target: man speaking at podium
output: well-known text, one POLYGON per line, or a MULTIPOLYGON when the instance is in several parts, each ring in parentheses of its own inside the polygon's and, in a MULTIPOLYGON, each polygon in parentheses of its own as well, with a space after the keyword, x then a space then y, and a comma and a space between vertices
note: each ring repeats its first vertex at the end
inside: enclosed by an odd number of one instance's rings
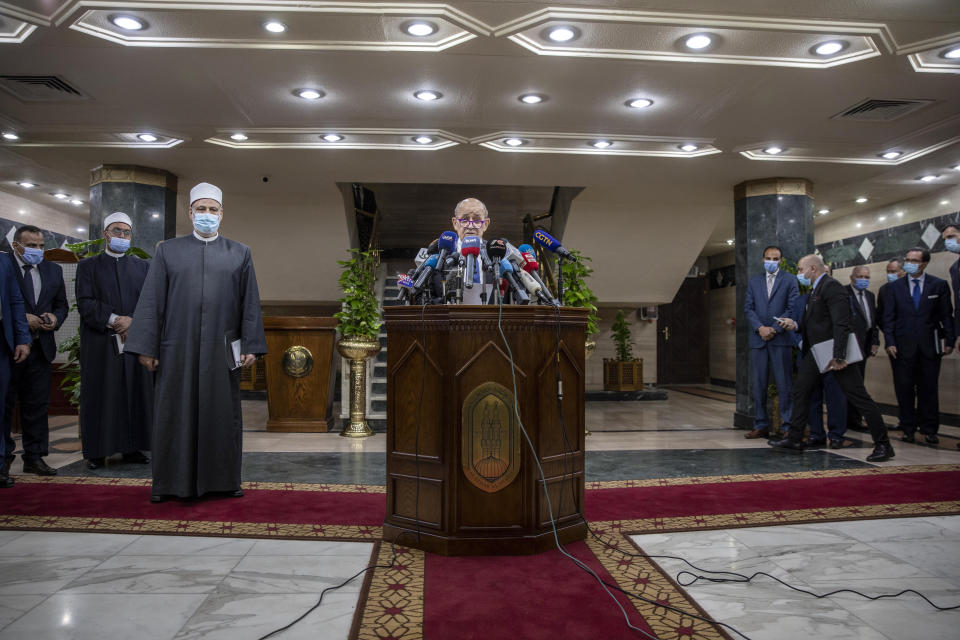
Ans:
POLYGON ((466 244, 467 252, 476 251, 472 279, 473 286, 464 288, 463 297, 463 304, 472 305, 482 305, 487 296, 480 297, 489 288, 485 280, 483 265, 486 261, 486 248, 482 241, 483 235, 490 222, 485 205, 479 200, 475 198, 466 198, 456 205, 452 221, 454 229, 458 235, 457 251, 465 257, 464 249, 466 244))

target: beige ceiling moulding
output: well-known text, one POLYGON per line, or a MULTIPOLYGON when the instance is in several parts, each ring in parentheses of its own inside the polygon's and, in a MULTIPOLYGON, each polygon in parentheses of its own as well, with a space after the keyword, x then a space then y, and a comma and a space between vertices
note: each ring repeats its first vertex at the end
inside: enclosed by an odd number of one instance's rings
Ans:
POLYGON ((45 0, 29 0, 14 3, 6 1, 0 1, 0 15, 24 21, 38 26, 51 26, 53 19, 53 14, 70 3, 66 0, 45 0), (45 12, 46 9, 53 9, 52 13, 45 12))
POLYGON ((177 191, 177 176, 169 171, 137 165, 101 165, 91 171, 90 187, 103 183, 132 183, 163 187, 173 191, 177 191))
POLYGON ((12 142, 4 142, 2 146, 18 147, 76 147, 99 148, 166 149, 174 147, 184 142, 187 138, 155 132, 151 132, 157 140, 150 142, 146 142, 137 137, 144 132, 113 132, 85 131, 65 128, 61 130, 33 131, 28 130, 20 132, 20 139, 12 142))
POLYGON ((756 17, 579 8, 546 8, 501 25, 494 30, 494 36, 504 37, 539 55, 610 58, 811 68, 828 68, 893 52, 893 38, 885 24, 847 21, 778 19, 756 17), (546 34, 559 25, 571 28, 576 35, 563 43, 552 42, 546 34), (684 44, 685 38, 699 34, 709 35, 712 43, 700 50, 689 50, 684 44), (817 46, 828 41, 841 43, 841 48, 831 55, 817 55, 814 51, 817 46))
POLYGON ((669 137, 582 133, 502 131, 471 139, 470 143, 499 152, 518 153, 541 153, 654 157, 691 158, 723 153, 713 145, 713 140, 669 137), (682 150, 684 145, 690 145, 691 150, 682 150), (598 148, 596 143, 606 143, 603 147, 598 148))
POLYGON ((0 44, 18 44, 24 42, 38 27, 21 20, 13 20, 4 16, 0 21, 0 44))
POLYGON ((467 143, 467 139, 445 131, 438 130, 377 128, 249 128, 241 130, 246 140, 235 140, 230 137, 238 130, 220 130, 215 136, 205 139, 208 143, 235 149, 341 149, 366 150, 435 151, 467 143), (323 136, 337 136, 340 140, 325 140, 323 136))
POLYGON ((772 195, 793 195, 813 197, 813 183, 809 179, 801 178, 791 178, 775 177, 742 182, 734 186, 734 199, 738 200, 749 197, 772 195))
POLYGON ((62 22, 83 10, 70 24, 71 29, 126 46, 204 48, 400 51, 439 52, 492 32, 492 27, 447 4, 369 2, 361 3, 282 0, 234 1, 209 0, 202 2, 181 1, 153 2, 138 0, 127 2, 99 2, 95 0, 79 0, 72 5, 73 11, 63 13, 62 22), (414 36, 404 30, 405 25, 417 21, 427 22, 436 29, 430 35, 414 36), (124 30, 111 21, 119 14, 136 18, 144 27, 136 31, 124 30), (263 27, 268 20, 282 23, 286 29, 279 33, 271 33, 263 27))

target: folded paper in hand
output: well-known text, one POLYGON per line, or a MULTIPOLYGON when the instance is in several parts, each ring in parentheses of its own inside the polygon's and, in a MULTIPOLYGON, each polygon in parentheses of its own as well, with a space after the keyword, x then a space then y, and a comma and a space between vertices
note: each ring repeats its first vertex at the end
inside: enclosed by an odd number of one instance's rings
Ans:
MULTIPOLYGON (((820 373, 825 373, 830 363, 834 356, 834 340, 830 339, 813 345, 811 349, 820 373)), ((845 361, 848 364, 859 362, 863 360, 863 356, 857 339, 854 333, 848 333, 848 338, 845 361)))

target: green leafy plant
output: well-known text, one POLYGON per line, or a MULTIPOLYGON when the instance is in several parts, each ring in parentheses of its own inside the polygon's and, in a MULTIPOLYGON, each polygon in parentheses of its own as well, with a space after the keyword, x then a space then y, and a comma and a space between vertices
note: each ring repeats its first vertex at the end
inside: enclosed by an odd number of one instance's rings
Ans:
MULTIPOLYGON (((788 262, 785 258, 781 258, 779 265, 780 269, 795 276, 798 274, 798 266, 796 262, 788 262)), ((808 294, 811 290, 811 287, 803 285, 798 282, 800 295, 808 294)))
POLYGON ((575 257, 577 261, 569 260, 563 261, 561 266, 564 285, 564 304, 571 307, 584 308, 589 309, 586 334, 588 340, 599 333, 599 318, 596 304, 598 300, 594 293, 586 283, 586 279, 591 276, 594 270, 585 263, 593 261, 590 257, 584 256, 579 250, 571 250, 571 254, 575 257))
MULTIPOLYGON (((73 407, 79 407, 81 396, 81 384, 79 356, 80 352, 80 337, 79 332, 68 339, 61 342, 58 346, 58 352, 67 354, 67 362, 60 364, 59 370, 66 372, 64 378, 60 383, 60 387, 65 393, 67 399, 73 407)), ((100 238, 74 243, 64 244, 65 248, 71 251, 80 259, 92 257, 103 253, 105 238, 100 238)), ((137 247, 131 247, 124 255, 132 255, 146 260, 152 257, 145 251, 137 247)), ((75 302, 70 309, 71 313, 77 313, 77 306, 75 302)))
POLYGON ((339 279, 339 284, 344 296, 338 300, 342 305, 342 310, 333 316, 339 321, 338 329, 343 336, 359 336, 375 339, 382 323, 381 312, 374 290, 376 269, 379 258, 379 252, 375 250, 350 249, 352 256, 349 260, 337 262, 343 269, 339 279))
POLYGON ((633 361, 631 333, 629 325, 621 308, 617 313, 611 332, 614 340, 616 351, 617 360, 622 362, 633 361))

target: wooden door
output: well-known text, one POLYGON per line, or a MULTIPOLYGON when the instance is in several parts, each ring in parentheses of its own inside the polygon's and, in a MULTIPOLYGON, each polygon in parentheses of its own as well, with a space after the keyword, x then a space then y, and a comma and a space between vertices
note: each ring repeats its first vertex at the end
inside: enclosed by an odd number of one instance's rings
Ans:
POLYGON ((657 384, 701 384, 709 382, 709 333, 707 299, 708 283, 706 277, 685 278, 672 303, 658 307, 658 337, 657 384))

